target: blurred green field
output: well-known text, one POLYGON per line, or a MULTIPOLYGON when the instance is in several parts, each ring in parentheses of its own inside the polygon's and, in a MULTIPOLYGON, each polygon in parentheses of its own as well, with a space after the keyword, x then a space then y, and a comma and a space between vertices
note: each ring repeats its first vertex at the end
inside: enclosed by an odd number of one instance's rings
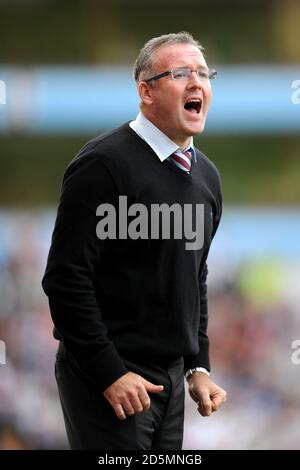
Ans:
POLYGON ((270 0, 229 0, 225 2, 218 0, 153 0, 151 4, 142 0, 132 0, 70 1, 62 0, 49 2, 1 2, 0 53, 0 62, 9 64, 56 63, 54 64, 128 63, 135 59, 137 53, 142 44, 151 37, 169 32, 188 30, 204 44, 210 61, 225 63, 299 63, 299 26, 300 2, 293 0, 278 1, 270 0))

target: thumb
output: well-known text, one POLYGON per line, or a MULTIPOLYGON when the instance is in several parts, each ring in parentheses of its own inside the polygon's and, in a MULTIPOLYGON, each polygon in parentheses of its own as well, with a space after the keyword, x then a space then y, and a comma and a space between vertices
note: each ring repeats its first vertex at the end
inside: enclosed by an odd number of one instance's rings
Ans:
POLYGON ((143 379, 143 383, 145 387, 146 390, 153 393, 157 393, 161 392, 164 388, 164 386, 162 385, 154 385, 154 384, 150 382, 145 379, 143 379))
POLYGON ((202 416, 207 416, 211 415, 212 411, 212 404, 208 391, 206 390, 201 393, 200 399, 198 403, 198 408, 202 416))
POLYGON ((217 411, 218 409, 222 404, 225 401, 221 395, 216 395, 211 399, 212 403, 212 407, 213 411, 217 411))

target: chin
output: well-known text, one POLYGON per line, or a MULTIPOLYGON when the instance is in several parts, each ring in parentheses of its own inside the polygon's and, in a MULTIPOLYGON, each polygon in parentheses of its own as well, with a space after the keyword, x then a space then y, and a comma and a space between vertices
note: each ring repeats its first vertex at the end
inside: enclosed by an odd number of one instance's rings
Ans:
POLYGON ((190 136, 194 136, 198 134, 203 132, 205 127, 205 119, 203 116, 199 116, 199 119, 194 121, 195 122, 187 122, 183 123, 183 130, 185 135, 190 136))
POLYGON ((201 122, 201 123, 197 125, 191 126, 187 129, 187 135, 192 136, 194 136, 203 132, 205 127, 205 122, 201 122))
POLYGON ((201 119, 201 123, 200 121, 197 127, 196 125, 197 129, 196 133, 199 134, 197 133, 202 133, 204 131, 206 122, 206 119, 201 119))

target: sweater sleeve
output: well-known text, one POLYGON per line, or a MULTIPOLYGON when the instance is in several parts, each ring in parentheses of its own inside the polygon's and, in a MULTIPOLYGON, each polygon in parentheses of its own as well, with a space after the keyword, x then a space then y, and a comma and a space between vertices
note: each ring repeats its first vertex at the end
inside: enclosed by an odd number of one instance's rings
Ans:
POLYGON ((72 356, 81 370, 95 382, 101 392, 103 391, 117 379, 128 372, 113 343, 108 337, 107 332, 96 297, 94 286, 94 281, 96 274, 96 268, 101 262, 101 258, 109 249, 109 240, 98 240, 96 233, 96 210, 98 205, 105 202, 115 204, 117 196, 117 189, 108 170, 99 157, 91 152, 86 152, 70 164, 64 175, 60 200, 45 274, 42 281, 43 289, 48 297, 51 314, 56 330, 64 342, 67 350, 72 356))
MULTIPOLYGON (((204 367, 207 371, 211 371, 209 353, 209 344, 210 346, 209 338, 207 334, 208 318, 208 309, 207 286, 207 278, 208 274, 207 261, 209 251, 209 247, 203 254, 202 262, 200 266, 198 279, 199 283, 200 309, 200 317, 198 333, 199 352, 195 355, 184 356, 184 370, 186 371, 191 368, 200 367, 204 367)), ((216 199, 216 210, 213 222, 213 229, 211 239, 212 241, 219 225, 222 212, 222 195, 220 186, 219 186, 216 199)))

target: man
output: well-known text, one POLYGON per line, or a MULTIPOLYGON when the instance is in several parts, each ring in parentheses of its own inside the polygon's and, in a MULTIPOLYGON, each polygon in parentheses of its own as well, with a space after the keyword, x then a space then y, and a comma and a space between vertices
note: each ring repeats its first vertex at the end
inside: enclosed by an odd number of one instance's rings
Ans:
POLYGON ((182 445, 184 401, 184 373, 187 378, 190 394, 202 416, 208 416, 219 408, 226 399, 226 393, 209 378, 209 361, 207 329, 206 261, 211 241, 217 229, 221 215, 221 192, 219 175, 214 165, 198 150, 194 149, 192 136, 203 131, 211 99, 211 80, 216 73, 208 69, 200 44, 186 32, 153 38, 143 47, 136 61, 134 73, 140 99, 140 112, 137 119, 87 143, 68 167, 64 176, 60 202, 43 287, 48 296, 54 327, 54 335, 60 342, 56 363, 56 377, 69 441, 72 449, 180 449, 182 445), (189 242, 200 219, 201 215, 201 238, 195 243, 189 242), (162 217, 162 227, 158 226, 157 209, 162 217))

